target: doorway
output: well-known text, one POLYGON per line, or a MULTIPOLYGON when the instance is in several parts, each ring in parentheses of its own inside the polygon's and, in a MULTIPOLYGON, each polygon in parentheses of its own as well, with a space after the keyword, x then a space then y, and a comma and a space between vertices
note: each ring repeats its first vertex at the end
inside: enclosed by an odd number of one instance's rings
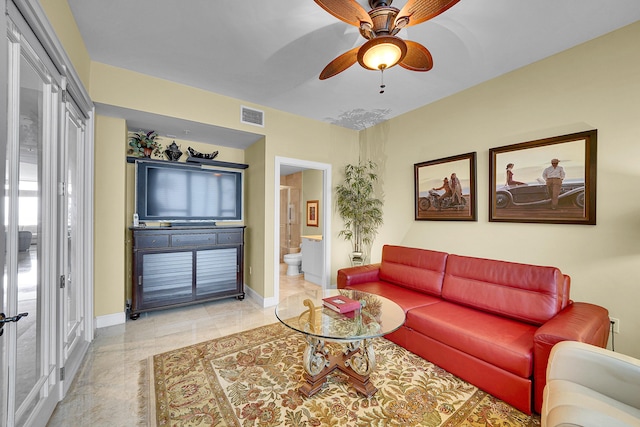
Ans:
MULTIPOLYGON (((274 302, 278 302, 280 298, 280 267, 282 248, 287 242, 281 241, 281 235, 279 231, 281 227, 281 175, 286 175, 307 170, 316 170, 322 173, 322 184, 321 197, 318 201, 319 205, 320 220, 323 226, 321 236, 323 244, 321 266, 321 279, 319 285, 323 288, 328 288, 330 276, 331 220, 331 165, 327 164, 283 157, 275 157, 275 184, 274 188, 275 200, 274 225, 274 247, 273 256, 274 268, 274 302)), ((305 219, 306 208, 303 204, 301 211, 303 216, 300 220, 304 225, 305 219)))

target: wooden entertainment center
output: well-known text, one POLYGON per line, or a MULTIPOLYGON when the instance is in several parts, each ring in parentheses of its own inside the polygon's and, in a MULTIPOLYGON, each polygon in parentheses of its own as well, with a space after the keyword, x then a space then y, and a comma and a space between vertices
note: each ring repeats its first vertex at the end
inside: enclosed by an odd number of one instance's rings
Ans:
POLYGON ((244 226, 173 226, 171 227, 131 227, 133 239, 133 265, 132 302, 130 318, 134 320, 138 318, 140 313, 156 309, 174 307, 224 298, 235 297, 241 300, 245 297, 243 282, 244 226))
POLYGON ((224 204, 229 198, 216 191, 224 187, 229 187, 230 181, 203 180, 203 175, 219 177, 230 174, 223 171, 247 169, 248 165, 201 158, 188 157, 186 164, 155 159, 128 157, 127 162, 136 164, 136 209, 140 216, 141 226, 131 226, 133 255, 132 272, 132 298, 129 316, 134 321, 143 312, 187 305, 224 298, 235 297, 240 300, 244 299, 244 225, 215 226, 215 221, 240 224, 242 208, 241 179, 233 178, 235 193, 227 194, 233 198, 230 204, 224 204), (163 168, 180 172, 176 175, 167 175, 164 180, 149 181, 152 169, 159 170, 163 168), (184 205, 184 200, 206 199, 211 194, 215 201, 205 201, 196 206, 184 205), (139 183, 138 170, 140 159, 144 162, 145 175, 139 183), (142 221, 159 224, 165 222, 169 226, 143 226, 142 221), (176 181, 191 183, 183 188, 173 185, 176 181), (205 206, 218 206, 219 210, 208 213, 205 206), (149 215, 150 211, 160 211, 157 218, 149 215), (202 167, 206 167, 207 174, 197 173, 202 167), (157 187, 162 187, 160 194, 154 191, 157 187), (160 200, 165 203, 150 206, 160 200), (192 193, 197 195, 188 197, 181 197, 192 193), (166 203, 167 194, 171 203, 166 203), (195 192, 192 188, 205 191, 195 192), (196 210, 200 214, 190 214, 196 210), (149 192, 154 193, 147 198, 149 192))

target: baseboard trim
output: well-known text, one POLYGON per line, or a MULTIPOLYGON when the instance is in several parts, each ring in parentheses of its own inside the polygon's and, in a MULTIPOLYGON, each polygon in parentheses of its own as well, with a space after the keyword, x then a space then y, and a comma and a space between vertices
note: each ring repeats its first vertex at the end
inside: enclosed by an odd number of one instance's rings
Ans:
POLYGON ((260 306, 264 308, 271 307, 277 305, 277 301, 274 297, 266 298, 259 294, 251 288, 245 285, 245 292, 249 298, 250 298, 254 301, 260 306))
POLYGON ((125 311, 120 313, 115 313, 107 315, 101 316, 96 317, 96 328, 100 328, 123 324, 126 322, 126 315, 125 311))

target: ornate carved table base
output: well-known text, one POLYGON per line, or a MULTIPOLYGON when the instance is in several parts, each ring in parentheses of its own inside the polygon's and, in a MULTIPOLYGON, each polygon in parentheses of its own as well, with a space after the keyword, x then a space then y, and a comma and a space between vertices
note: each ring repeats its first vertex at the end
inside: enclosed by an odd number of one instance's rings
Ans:
POLYGON ((368 380, 375 367, 375 356, 371 340, 348 342, 342 355, 331 355, 326 348, 324 340, 307 335, 307 347, 305 348, 303 361, 305 370, 303 377, 305 383, 298 389, 302 394, 308 397, 318 392, 326 381, 328 375, 337 369, 347 374, 349 381, 358 392, 370 398, 378 389, 368 380))

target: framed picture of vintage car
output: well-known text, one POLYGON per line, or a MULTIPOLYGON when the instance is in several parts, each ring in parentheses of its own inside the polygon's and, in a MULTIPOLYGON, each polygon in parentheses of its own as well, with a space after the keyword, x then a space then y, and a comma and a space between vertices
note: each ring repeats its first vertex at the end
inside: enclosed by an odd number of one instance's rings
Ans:
POLYGON ((569 224, 581 224, 592 225, 596 224, 596 164, 597 130, 588 131, 521 143, 490 149, 489 220, 495 222, 513 222, 569 224))
POLYGON ((476 208, 476 152, 465 154, 414 164, 415 196, 415 220, 439 220, 462 221, 477 221, 476 208))

